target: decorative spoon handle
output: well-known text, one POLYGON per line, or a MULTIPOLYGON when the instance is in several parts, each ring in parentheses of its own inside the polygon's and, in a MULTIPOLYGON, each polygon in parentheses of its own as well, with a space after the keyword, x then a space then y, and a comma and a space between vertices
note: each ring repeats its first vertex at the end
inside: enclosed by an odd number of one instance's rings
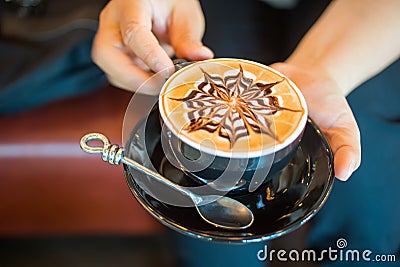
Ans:
POLYGON ((124 156, 124 149, 115 144, 111 144, 107 137, 100 133, 89 133, 82 137, 80 141, 80 145, 83 151, 93 154, 102 154, 102 160, 108 162, 113 165, 118 165, 122 162, 128 165, 134 169, 151 177, 162 183, 167 186, 171 187, 188 196, 196 198, 191 192, 172 182, 158 173, 146 167, 131 159, 124 156), (91 141, 100 141, 103 143, 103 147, 90 146, 87 144, 91 141))

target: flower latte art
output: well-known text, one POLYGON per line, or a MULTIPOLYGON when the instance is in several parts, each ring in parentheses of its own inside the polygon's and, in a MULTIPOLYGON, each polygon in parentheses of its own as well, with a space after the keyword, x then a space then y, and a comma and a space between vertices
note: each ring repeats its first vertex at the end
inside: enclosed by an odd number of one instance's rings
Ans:
POLYGON ((190 132, 200 130, 205 130, 211 133, 216 131, 219 136, 228 140, 231 148, 239 138, 247 137, 250 132, 267 134, 275 138, 274 132, 271 128, 272 121, 270 116, 281 110, 300 111, 281 107, 276 96, 271 95, 273 86, 281 82, 281 81, 269 83, 256 82, 244 75, 242 66, 240 66, 240 71, 235 75, 222 77, 218 76, 213 76, 202 70, 204 74, 204 81, 190 90, 186 96, 180 99, 172 98, 171 99, 183 102, 190 111, 186 114, 191 124, 185 126, 184 129, 190 132))
POLYGON ((293 84, 286 78, 280 75, 264 66, 246 61, 238 60, 225 60, 221 59, 195 63, 172 76, 162 92, 160 106, 161 114, 166 115, 169 128, 174 130, 177 135, 198 144, 207 139, 212 141, 214 150, 228 152, 244 152, 261 151, 284 142, 300 125, 300 121, 304 119, 305 109, 299 95, 293 88, 293 84))

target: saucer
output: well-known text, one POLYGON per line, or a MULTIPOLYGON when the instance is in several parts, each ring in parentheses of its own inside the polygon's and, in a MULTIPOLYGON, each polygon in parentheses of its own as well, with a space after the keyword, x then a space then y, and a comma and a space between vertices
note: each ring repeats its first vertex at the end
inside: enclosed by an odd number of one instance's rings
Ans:
MULTIPOLYGON (((136 172, 125 164, 124 170, 128 185, 133 195, 148 212, 164 225, 183 234, 196 238, 212 241, 236 243, 242 243, 255 242, 272 239, 297 229, 315 215, 327 200, 334 182, 333 163, 333 156, 328 142, 318 127, 312 120, 308 119, 304 134, 296 154, 286 167, 252 193, 229 196, 247 205, 252 211, 254 215, 254 223, 246 229, 233 231, 217 228, 203 221, 193 207, 167 204, 153 197, 170 189, 136 172), (148 183, 159 191, 148 193, 148 183)), ((166 159, 161 146, 160 136, 161 130, 158 110, 154 109, 147 118, 143 119, 135 126, 125 147, 125 155, 139 162, 145 166, 154 169, 175 183, 185 186, 199 186, 199 182, 187 178, 184 173, 172 166, 166 159)))

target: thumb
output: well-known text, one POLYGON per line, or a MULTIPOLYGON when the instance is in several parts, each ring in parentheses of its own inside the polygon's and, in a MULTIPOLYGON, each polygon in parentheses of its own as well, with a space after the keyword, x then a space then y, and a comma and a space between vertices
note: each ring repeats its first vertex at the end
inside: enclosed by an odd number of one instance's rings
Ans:
POLYGON ((213 58, 214 54, 213 54, 212 50, 202 44, 202 43, 189 38, 185 39, 182 39, 174 48, 176 55, 178 58, 182 58, 193 61, 203 60, 213 58))
POLYGON ((203 36, 205 25, 204 18, 199 1, 193 0, 180 1, 182 2, 175 6, 172 13, 171 22, 169 26, 169 30, 171 43, 175 51, 177 57, 192 60, 202 60, 211 58, 214 56, 212 51, 207 47, 202 44, 201 40, 203 36))

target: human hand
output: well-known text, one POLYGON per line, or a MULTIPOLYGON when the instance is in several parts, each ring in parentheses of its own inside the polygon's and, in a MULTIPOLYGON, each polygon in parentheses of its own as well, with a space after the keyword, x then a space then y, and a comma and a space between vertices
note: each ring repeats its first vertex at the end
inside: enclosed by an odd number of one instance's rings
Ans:
POLYGON ((361 161, 361 154, 360 135, 358 127, 350 107, 345 97, 336 82, 325 72, 318 68, 313 67, 309 68, 288 63, 276 63, 270 66, 284 74, 294 82, 302 92, 306 100, 308 107, 309 115, 317 124, 321 129, 327 138, 331 146, 334 156, 334 166, 335 176, 342 181, 346 181, 359 166, 361 161))
MULTIPOLYGON (((204 17, 198 0, 113 0, 108 3, 101 13, 99 21, 99 27, 93 43, 92 54, 93 61, 105 72, 111 84, 130 91, 134 91, 155 72, 164 71, 163 75, 168 76, 173 68, 173 64, 170 57, 175 53, 178 58, 184 58, 188 60, 202 60, 212 58, 213 54, 210 49, 202 45, 201 41, 204 31, 204 17)), ((143 93, 157 95, 159 88, 147 88, 143 93)))

